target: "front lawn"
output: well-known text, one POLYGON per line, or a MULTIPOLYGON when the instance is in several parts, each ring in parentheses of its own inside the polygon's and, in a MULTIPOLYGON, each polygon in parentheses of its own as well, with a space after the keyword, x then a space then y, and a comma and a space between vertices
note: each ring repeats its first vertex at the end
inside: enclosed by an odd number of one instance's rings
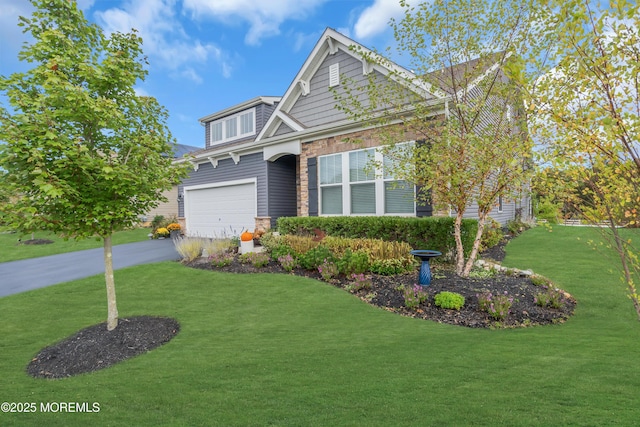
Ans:
MULTIPOLYGON (((102 240, 96 240, 95 238, 76 241, 72 239, 66 241, 62 238, 50 233, 43 232, 34 234, 33 239, 51 240, 53 243, 47 244, 24 244, 23 242, 32 239, 32 234, 22 235, 15 233, 5 233, 0 233, 0 262, 5 262, 51 255, 88 249, 99 248, 103 246, 102 240)), ((131 230, 118 232, 113 235, 113 245, 142 241, 146 239, 150 229, 146 228, 138 228, 131 230)))
POLYGON ((313 280, 287 275, 261 274, 244 275, 195 270, 170 262, 124 269, 115 273, 120 316, 151 315, 170 316, 180 321, 181 331, 173 340, 149 353, 104 370, 61 380, 33 379, 24 371, 31 358, 43 347, 68 336, 82 328, 105 320, 106 306, 103 277, 95 277, 0 299, 3 324, 0 345, 0 384, 3 402, 36 402, 37 413, 0 413, 1 425, 240 425, 490 425, 634 425, 637 421, 637 392, 640 380, 635 361, 640 351, 640 326, 616 274, 607 272, 613 264, 586 246, 587 230, 557 227, 550 233, 542 228, 531 230, 508 244, 506 265, 533 269, 555 281, 579 300, 575 315, 565 324, 510 330, 471 329, 405 317, 370 306, 341 289, 313 280), (99 413, 41 413, 39 408, 48 402, 98 402, 99 413))

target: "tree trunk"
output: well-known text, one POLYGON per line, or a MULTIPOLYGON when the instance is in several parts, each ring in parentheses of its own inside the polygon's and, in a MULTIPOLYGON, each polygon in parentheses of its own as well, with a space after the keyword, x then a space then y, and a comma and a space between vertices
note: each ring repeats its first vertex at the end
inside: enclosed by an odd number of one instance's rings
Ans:
POLYGON ((112 235, 103 236, 104 242, 104 255, 105 277, 108 307, 107 330, 110 331, 116 328, 118 324, 118 314, 116 302, 115 283, 113 269, 112 244, 112 235))
POLYGON ((462 241, 461 235, 462 213, 458 212, 455 219, 454 224, 454 234, 456 246, 456 274, 462 275, 464 270, 464 249, 462 241))
POLYGON ((470 255, 466 262, 463 273, 462 272, 462 277, 468 277, 472 269, 479 252, 480 247, 482 239, 483 232, 486 222, 487 214, 483 215, 480 215, 478 221, 478 229, 476 235, 470 255))

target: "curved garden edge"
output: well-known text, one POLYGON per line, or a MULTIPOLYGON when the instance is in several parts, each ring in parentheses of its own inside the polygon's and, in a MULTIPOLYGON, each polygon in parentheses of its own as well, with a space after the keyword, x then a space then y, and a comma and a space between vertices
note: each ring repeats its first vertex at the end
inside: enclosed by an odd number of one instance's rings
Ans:
POLYGON ((320 280, 349 292, 369 304, 400 315, 471 328, 513 328, 562 323, 572 315, 577 302, 571 295, 561 290, 556 291, 563 304, 560 308, 543 307, 535 303, 544 290, 542 286, 534 284, 533 278, 546 283, 553 289, 551 282, 530 272, 504 268, 498 264, 485 261, 478 263, 485 269, 490 271, 485 275, 480 274, 472 278, 462 278, 456 275, 451 266, 446 264, 438 264, 432 265, 433 278, 430 286, 425 289, 428 295, 425 300, 412 309, 406 306, 402 288, 412 288, 416 284, 418 271, 410 273, 390 276, 372 274, 366 275, 367 285, 361 287, 350 278, 340 275, 327 281, 323 279, 319 272, 295 268, 288 273, 276 262, 272 260, 265 266, 257 267, 241 261, 237 254, 228 266, 216 267, 204 257, 184 264, 192 268, 242 274, 253 273, 270 273, 291 274, 320 280), (513 301, 508 314, 505 318, 497 319, 480 309, 479 295, 489 291, 493 296, 507 294, 513 301), (459 310, 445 309, 435 306, 434 296, 443 291, 460 293, 465 299, 465 305, 459 310))

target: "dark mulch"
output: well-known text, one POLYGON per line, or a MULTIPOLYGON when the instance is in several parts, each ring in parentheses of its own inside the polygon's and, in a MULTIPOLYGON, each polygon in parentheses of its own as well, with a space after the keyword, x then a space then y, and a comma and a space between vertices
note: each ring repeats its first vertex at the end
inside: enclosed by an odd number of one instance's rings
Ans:
MULTIPOLYGON (((348 290, 367 303, 401 315, 474 328, 521 327, 565 322, 573 313, 576 303, 575 299, 565 293, 565 306, 559 309, 537 306, 534 301, 535 295, 542 291, 540 287, 533 284, 530 277, 508 275, 500 273, 491 278, 462 278, 456 275, 449 264, 434 264, 432 268, 433 277, 431 285, 427 288, 429 299, 414 310, 405 307, 403 294, 399 287, 404 286, 413 287, 417 282, 418 270, 412 273, 393 276, 370 275, 372 284, 369 289, 357 291, 348 290), (477 295, 485 291, 498 295, 507 294, 514 299, 510 312, 506 319, 498 321, 480 309, 477 295), (443 291, 456 292, 465 297, 465 304, 460 311, 439 308, 434 304, 434 296, 443 291)), ((241 263, 236 256, 232 264, 221 268, 215 267, 205 259, 197 260, 187 265, 194 268, 242 274, 249 273, 272 273, 293 274, 323 280, 318 272, 297 268, 291 273, 286 273, 278 263, 272 261, 265 267, 256 268, 249 264, 241 263)), ((508 239, 501 244, 482 254, 483 258, 498 261, 504 259, 504 248, 508 239)), ((344 275, 332 280, 330 284, 347 290, 351 280, 344 275)))
MULTIPOLYGON (((417 272, 393 276, 371 275, 371 288, 358 291, 349 291, 362 300, 377 307, 406 316, 473 328, 518 327, 549 324, 563 322, 573 314, 576 301, 567 294, 563 309, 541 308, 534 303, 534 296, 541 290, 527 277, 519 277, 500 274, 492 278, 476 279, 466 279, 456 276, 449 265, 437 264, 432 267, 433 277, 432 284, 427 289, 430 298, 413 311, 405 307, 403 293, 398 289, 401 285, 411 287, 417 282, 417 272), (498 322, 479 309, 477 294, 488 290, 495 295, 507 293, 515 299, 507 319, 498 322), (460 311, 438 308, 434 303, 434 296, 441 291, 457 292, 465 297, 465 304, 460 311)), ((105 368, 124 360, 149 351, 169 341, 178 333, 180 328, 178 322, 170 318, 142 316, 119 320, 118 328, 108 332, 105 323, 89 327, 66 339, 39 352, 27 366, 27 373, 38 378, 64 378, 105 368)), ((272 261, 265 267, 258 268, 239 262, 237 255, 232 264, 221 268, 216 268, 204 258, 188 264, 192 268, 212 270, 241 274, 252 273, 266 273, 287 274, 278 263, 272 261)), ((482 254, 483 258, 501 261, 504 257, 505 242, 482 254)), ((291 274, 323 280, 318 272, 296 269, 291 274)), ((330 284, 348 290, 350 280, 343 276, 332 280, 330 284)))
POLYGON ((34 377, 52 379, 69 377, 102 369, 122 361, 149 351, 171 340, 180 331, 180 326, 176 320, 169 318, 144 316, 119 319, 118 325, 113 331, 107 331, 106 322, 83 329, 74 335, 42 350, 33 358, 27 367, 27 372, 34 377))
POLYGON ((54 243, 54 241, 47 239, 29 239, 27 240, 20 240, 19 239, 18 244, 27 245, 37 245, 50 244, 54 243))

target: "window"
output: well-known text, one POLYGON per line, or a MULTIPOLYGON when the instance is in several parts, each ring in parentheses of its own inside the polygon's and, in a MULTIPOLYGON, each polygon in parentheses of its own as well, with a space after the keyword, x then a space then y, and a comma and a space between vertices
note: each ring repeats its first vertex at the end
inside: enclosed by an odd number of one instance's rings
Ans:
POLYGON ((240 133, 243 135, 251 133, 253 133, 254 129, 254 113, 253 111, 249 111, 249 112, 241 115, 240 118, 241 123, 240 124, 240 133))
POLYGON ((371 171, 371 160, 374 160, 374 149, 354 151, 349 153, 349 174, 351 202, 351 208, 350 212, 356 214, 376 214, 375 182, 375 177, 373 171, 371 171))
POLYGON ((232 138, 234 138, 237 134, 237 117, 232 117, 234 118, 227 119, 225 122, 225 135, 227 139, 232 138))
POLYGON ((415 214, 415 187, 404 181, 395 179, 384 165, 390 165, 391 160, 375 149, 366 149, 319 157, 320 215, 356 215, 415 214), (384 176, 376 169, 376 165, 382 165, 385 170, 384 176))
POLYGON ((236 139, 247 137, 255 134, 255 109, 250 109, 250 110, 217 120, 218 121, 211 122, 210 126, 211 133, 210 144, 226 142, 236 139))
POLYGON ((498 199, 498 212, 501 213, 503 212, 503 200, 502 196, 499 196, 498 199))
POLYGON ((336 214, 341 215, 343 211, 342 196, 342 154, 321 157, 320 166, 321 203, 321 213, 327 215, 336 214))
MULTIPOLYGON (((397 165, 398 160, 390 154, 383 156, 385 203, 384 212, 387 214, 412 214, 415 212, 414 201, 415 200, 414 187, 404 180, 397 180, 393 174, 393 170, 397 165)), ((400 151, 411 147, 411 145, 403 144, 395 147, 396 150, 400 151)))
POLYGON ((211 138, 212 142, 222 141, 223 137, 223 131, 222 122, 213 122, 211 128, 211 138))

